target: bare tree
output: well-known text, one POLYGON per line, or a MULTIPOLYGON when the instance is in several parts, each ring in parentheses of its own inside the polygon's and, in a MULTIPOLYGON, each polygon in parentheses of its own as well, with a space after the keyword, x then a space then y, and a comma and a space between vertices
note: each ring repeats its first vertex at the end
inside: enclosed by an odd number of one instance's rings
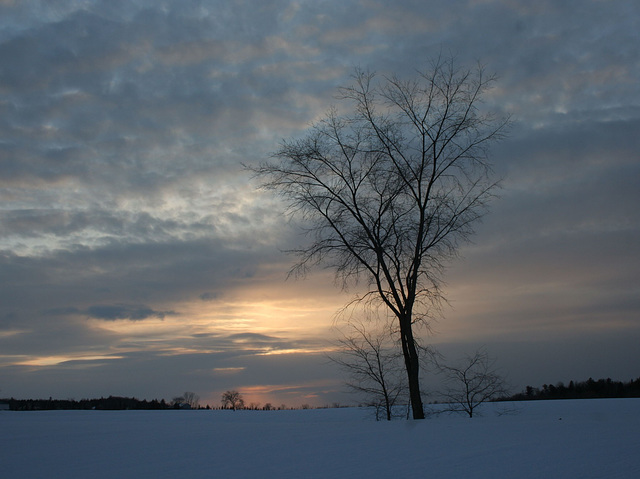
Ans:
POLYGON ((346 371, 349 376, 347 384, 353 391, 364 395, 366 405, 374 408, 376 413, 376 421, 383 417, 390 421, 394 415, 394 406, 398 405, 400 401, 406 397, 406 377, 403 377, 402 356, 391 342, 389 333, 385 331, 379 331, 375 333, 368 332, 363 324, 350 324, 351 332, 338 341, 341 352, 337 355, 331 355, 330 359, 346 371))
POLYGON ((241 393, 234 390, 230 390, 223 393, 221 399, 222 407, 226 409, 229 408, 235 411, 235 410, 244 408, 244 400, 241 393))
POLYGON ((305 138, 283 142, 271 161, 252 169, 264 187, 275 191, 287 201, 290 214, 302 219, 312 238, 309 244, 291 252, 299 257, 290 274, 304 274, 311 266, 321 263, 333 269, 344 287, 364 281, 369 289, 356 299, 360 301, 380 301, 396 320, 408 383, 414 419, 424 418, 419 379, 419 361, 415 327, 437 311, 441 297, 441 277, 447 261, 455 257, 459 243, 472 235, 472 224, 483 215, 496 183, 492 179, 487 147, 500 137, 508 121, 480 111, 479 102, 495 78, 486 76, 482 66, 469 70, 458 69, 453 58, 439 58, 410 81, 388 76, 378 83, 375 74, 356 69, 352 86, 340 89, 340 99, 353 108, 343 116, 334 109, 312 127, 305 138))
POLYGON ((483 350, 478 350, 471 356, 467 356, 458 366, 450 366, 438 364, 438 369, 445 375, 445 390, 442 395, 449 405, 446 410, 465 413, 471 418, 476 408, 485 402, 508 393, 505 379, 498 373, 494 366, 496 362, 483 350))
POLYGON ((195 409, 199 408, 199 396, 193 392, 186 391, 182 396, 178 396, 173 398, 170 403, 173 407, 180 408, 186 405, 190 408, 195 409))
POLYGON ((182 396, 185 404, 187 404, 193 409, 197 409, 199 406, 199 402, 200 398, 196 393, 187 391, 182 396))

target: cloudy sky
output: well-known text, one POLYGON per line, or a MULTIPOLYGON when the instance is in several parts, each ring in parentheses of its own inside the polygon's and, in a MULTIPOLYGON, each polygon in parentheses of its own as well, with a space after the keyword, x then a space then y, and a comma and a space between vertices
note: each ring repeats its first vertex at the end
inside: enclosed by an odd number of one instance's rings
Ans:
POLYGON ((302 281, 285 280, 292 258, 280 252, 303 240, 272 197, 258 191, 241 165, 264 161, 283 139, 299 136, 334 103, 337 86, 348 84, 354 65, 409 76, 441 51, 456 53, 459 64, 472 66, 479 60, 500 78, 486 99, 487 107, 514 118, 509 138, 492 149, 496 173, 506 179, 500 197, 446 276, 449 306, 427 340, 452 359, 484 345, 518 391, 525 386, 602 377, 625 380, 640 376, 640 4, 636 1, 540 0, 298 0, 0 0, 0 397, 93 397, 116 395, 169 399, 189 389, 215 405, 222 391, 236 387, 252 401, 289 404, 345 402, 341 374, 324 356, 335 334, 335 312, 350 296, 335 288, 330 272, 319 270, 302 281))

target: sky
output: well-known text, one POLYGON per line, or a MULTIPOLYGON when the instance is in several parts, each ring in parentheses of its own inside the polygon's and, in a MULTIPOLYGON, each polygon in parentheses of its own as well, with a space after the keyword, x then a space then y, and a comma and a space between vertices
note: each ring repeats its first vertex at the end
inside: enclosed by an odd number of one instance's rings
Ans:
MULTIPOLYGON (((422 0, 260 1, 236 0, 0 0, 0 397, 84 398, 114 395, 170 399, 186 391, 196 391, 202 402, 217 406, 222 391, 238 388, 249 402, 295 405, 358 402, 345 393, 343 373, 326 359, 342 324, 336 313, 352 296, 336 287, 331 271, 317 270, 301 280, 286 279, 294 258, 282 252, 305 241, 276 198, 259 190, 244 166, 266 161, 283 139, 298 138, 335 103, 337 87, 348 84, 355 66, 409 78, 441 52, 453 53, 459 65, 472 67, 479 61, 499 79, 484 99, 486 107, 513 120, 508 138, 493 147, 491 158, 504 187, 472 239, 447 271, 445 293, 449 303, 424 340, 452 361, 483 346, 516 392, 529 385, 602 377, 625 381, 640 376, 640 35, 640 4, 635 1, 422 0)), ((431 381, 425 380, 425 393, 434 393, 431 381)))

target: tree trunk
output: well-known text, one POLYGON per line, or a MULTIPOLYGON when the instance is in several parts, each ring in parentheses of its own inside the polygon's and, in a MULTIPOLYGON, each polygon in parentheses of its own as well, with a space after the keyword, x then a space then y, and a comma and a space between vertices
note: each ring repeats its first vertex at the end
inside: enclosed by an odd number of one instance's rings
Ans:
POLYGON ((384 379, 381 374, 382 390, 383 394, 386 416, 387 420, 390 421, 392 416, 391 403, 388 391, 387 391, 384 379))
POLYGON ((401 337, 402 347, 405 364, 408 380, 409 392, 412 411, 413 419, 425 419, 420 389, 419 378, 419 360, 411 326, 411 322, 410 318, 400 318, 401 330, 401 337))

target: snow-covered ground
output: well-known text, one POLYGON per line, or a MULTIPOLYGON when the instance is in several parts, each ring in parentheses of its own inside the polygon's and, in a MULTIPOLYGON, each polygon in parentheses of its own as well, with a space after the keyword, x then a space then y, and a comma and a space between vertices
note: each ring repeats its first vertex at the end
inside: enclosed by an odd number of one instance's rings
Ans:
POLYGON ((88 411, 0 412, 0 479, 83 478, 323 478, 640 478, 640 399, 600 399, 487 404, 482 407, 482 416, 471 419, 460 416, 441 415, 422 421, 375 422, 368 412, 357 408, 285 411, 88 411))

